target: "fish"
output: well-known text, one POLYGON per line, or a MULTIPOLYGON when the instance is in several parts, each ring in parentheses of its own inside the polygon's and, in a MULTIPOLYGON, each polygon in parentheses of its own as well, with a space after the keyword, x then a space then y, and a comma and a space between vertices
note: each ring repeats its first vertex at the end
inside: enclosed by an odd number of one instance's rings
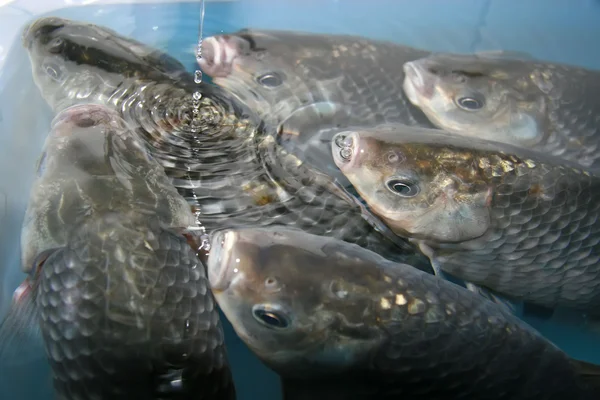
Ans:
POLYGON ((205 267, 190 244, 195 234, 195 218, 188 204, 170 183, 163 170, 131 128, 113 109, 97 104, 71 106, 59 113, 53 120, 39 160, 24 219, 21 238, 23 271, 28 273, 26 280, 15 292, 11 309, 0 327, 0 352, 5 360, 10 356, 17 357, 21 340, 40 335, 52 370, 56 399, 235 399, 236 394, 225 348, 223 330, 214 298, 210 290, 205 267))
POLYGON ((600 88, 600 71, 540 60, 523 53, 507 51, 493 51, 473 54, 435 54, 404 64, 405 78, 403 87, 407 96, 413 104, 421 108, 433 124, 444 130, 470 137, 479 137, 555 155, 588 168, 599 168, 600 161, 600 106, 596 100, 596 94, 600 88))
POLYGON ((247 104, 269 123, 278 127, 280 143, 297 156, 346 185, 349 184, 333 163, 329 150, 329 143, 336 130, 355 125, 366 126, 386 122, 394 122, 429 127, 434 127, 421 110, 410 103, 402 89, 404 75, 401 65, 408 61, 419 59, 430 54, 428 51, 385 41, 350 35, 333 35, 294 31, 250 29, 246 28, 233 33, 210 36, 203 41, 199 65, 215 84, 225 89, 247 104))
POLYGON ((217 302, 241 339, 269 367, 280 375, 285 399, 457 399, 593 399, 598 398, 598 366, 572 359, 527 324, 504 308, 444 279, 423 272, 407 264, 395 263, 353 244, 284 227, 222 230, 212 238, 213 251, 208 258, 208 276, 217 302))
POLYGON ((166 61, 168 56, 130 38, 117 36, 108 28, 79 21, 46 17, 33 23, 24 32, 24 40, 32 65, 32 71, 41 94, 56 112, 64 105, 81 102, 102 104, 115 110, 139 135, 179 192, 189 203, 197 219, 197 225, 204 233, 198 243, 198 249, 203 258, 210 250, 208 244, 210 233, 219 228, 275 224, 295 226, 316 234, 330 235, 362 245, 393 259, 408 260, 429 270, 429 262, 404 240, 400 240, 380 221, 329 176, 316 170, 277 143, 275 128, 220 87, 208 83, 195 84, 191 75, 175 68, 177 61, 166 61), (57 84, 42 66, 49 59, 63 71, 61 84, 57 84), (127 48, 146 48, 143 57, 136 52, 126 53, 127 48), (59 41, 61 51, 53 52, 56 47, 49 44, 59 41), (160 54, 156 60, 151 56, 160 54))
POLYGON ((389 124, 366 130, 356 130, 338 134, 332 145, 332 152, 337 165, 353 184, 372 212, 378 216, 397 234, 415 243, 432 262, 433 268, 515 300, 527 302, 552 309, 563 306, 595 315, 600 304, 600 226, 597 222, 600 215, 600 171, 584 168, 557 157, 487 140, 453 134, 443 131, 389 124))

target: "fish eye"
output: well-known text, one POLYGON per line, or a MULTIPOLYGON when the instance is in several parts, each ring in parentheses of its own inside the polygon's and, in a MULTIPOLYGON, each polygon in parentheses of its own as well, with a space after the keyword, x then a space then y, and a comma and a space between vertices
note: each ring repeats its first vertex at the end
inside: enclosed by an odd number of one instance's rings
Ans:
POLYGON ((405 179, 399 179, 395 178, 387 181, 386 184, 387 188, 393 193, 403 197, 413 197, 417 195, 420 190, 417 184, 409 180, 405 179))
POLYGON ((48 51, 52 52, 53 53, 59 53, 62 48, 64 41, 62 38, 58 37, 53 39, 48 43, 48 51))
POLYGON ((256 320, 262 324, 270 328, 281 329, 287 328, 290 324, 289 318, 283 312, 283 311, 275 307, 264 305, 255 305, 252 310, 253 315, 256 320))
POLYGON ((52 79, 56 81, 60 81, 62 76, 62 72, 60 66, 54 63, 46 63, 42 66, 46 74, 52 79))
POLYGON ((271 88, 276 87, 282 84, 283 82, 282 78, 278 73, 274 72, 272 72, 264 74, 257 78, 257 81, 260 85, 271 88))
POLYGON ((484 101, 481 99, 473 97, 465 96, 467 97, 462 97, 456 100, 456 104, 461 108, 467 111, 473 111, 481 109, 484 105, 484 101))

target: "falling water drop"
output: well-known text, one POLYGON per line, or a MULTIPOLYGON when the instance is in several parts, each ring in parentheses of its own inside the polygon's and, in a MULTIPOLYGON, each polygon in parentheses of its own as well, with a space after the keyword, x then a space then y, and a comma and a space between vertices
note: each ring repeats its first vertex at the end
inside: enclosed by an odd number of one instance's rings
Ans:
MULTIPOLYGON (((192 113, 191 130, 194 132, 199 132, 201 124, 200 117, 200 102, 202 95, 199 88, 193 93, 192 109, 193 107, 192 113)), ((205 11, 205 7, 204 0, 200 0, 200 10, 199 31, 198 42, 196 52, 196 59, 198 63, 202 57, 203 24, 205 11)), ((199 69, 194 72, 194 82, 199 86, 202 82, 202 77, 203 79, 202 71, 199 69)))

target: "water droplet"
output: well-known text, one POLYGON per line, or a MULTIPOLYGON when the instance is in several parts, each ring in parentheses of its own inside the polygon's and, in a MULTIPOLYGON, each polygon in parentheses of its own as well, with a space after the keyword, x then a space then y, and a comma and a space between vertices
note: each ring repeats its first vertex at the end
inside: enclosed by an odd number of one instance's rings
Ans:
POLYGON ((196 70, 194 76, 194 81, 196 84, 200 84, 202 81, 202 71, 198 70, 196 70))
POLYGON ((198 91, 197 91, 193 93, 193 99, 198 101, 202 98, 202 94, 198 91))

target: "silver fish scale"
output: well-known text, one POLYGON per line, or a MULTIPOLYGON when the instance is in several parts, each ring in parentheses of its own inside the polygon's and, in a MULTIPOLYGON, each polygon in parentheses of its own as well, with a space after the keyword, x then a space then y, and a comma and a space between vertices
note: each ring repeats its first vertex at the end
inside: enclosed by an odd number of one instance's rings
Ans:
POLYGON ((461 278, 490 288, 514 297, 549 307, 561 304, 595 313, 600 305, 600 225, 598 221, 600 214, 600 203, 596 197, 600 186, 599 177, 567 167, 555 167, 538 165, 533 168, 522 166, 511 172, 497 174, 492 167, 485 172, 495 191, 491 206, 491 226, 482 237, 459 244, 440 244, 436 256, 444 270, 461 278))
MULTIPOLYGON (((600 102, 597 98, 597 94, 600 90, 600 71, 588 71, 572 67, 562 66, 549 66, 542 65, 534 71, 542 82, 546 81, 551 82, 547 92, 547 114, 549 125, 549 135, 546 140, 547 146, 551 149, 552 153, 581 164, 588 167, 600 167, 600 102)), ((542 89, 545 83, 541 83, 542 89)))
POLYGON ((222 329, 213 298, 209 294, 209 285, 203 268, 184 237, 161 228, 157 220, 139 219, 133 224, 112 218, 96 219, 74 231, 68 245, 52 254, 42 269, 37 295, 46 350, 54 373, 55 388, 60 399, 106 398, 117 399, 148 398, 163 398, 224 399, 235 399, 231 374, 228 370, 222 329), (169 376, 174 374, 187 378, 185 393, 175 387, 169 387, 169 376))
POLYGON ((509 312, 452 283, 406 269, 398 270, 388 268, 389 283, 380 293, 391 293, 384 297, 390 306, 379 310, 379 321, 389 338, 382 343, 371 361, 371 367, 382 381, 379 388, 392 387, 393 398, 417 396, 434 400, 462 399, 469 398, 487 400, 509 399, 513 400, 592 399, 598 395, 585 386, 565 354, 509 312))
POLYGON ((388 42, 344 35, 324 35, 275 31, 243 30, 244 34, 251 35, 257 47, 261 47, 281 58, 292 58, 288 64, 295 66, 312 92, 314 101, 329 101, 347 105, 350 111, 349 121, 343 121, 346 126, 355 123, 362 125, 387 122, 399 122, 410 125, 433 127, 423 113, 409 102, 402 89, 404 80, 403 63, 427 56, 429 52, 388 42))
MULTIPOLYGON (((184 71, 176 74, 176 62, 167 62, 163 53, 146 50, 143 57, 134 51, 123 56, 123 40, 137 49, 145 46, 131 39, 120 37, 115 48, 100 27, 89 27, 76 29, 56 28, 49 33, 49 40, 60 38, 72 50, 61 54, 63 67, 66 71, 64 84, 58 85, 44 78, 45 74, 34 61, 47 49, 37 43, 31 44, 30 55, 39 86, 45 98, 57 112, 68 105, 94 102, 106 105, 118 111, 130 126, 139 133, 174 184, 194 208, 200 222, 209 232, 220 227, 274 223, 291 224, 313 231, 363 243, 382 241, 389 257, 404 257, 405 253, 415 254, 413 250, 404 250, 391 242, 395 239, 386 240, 372 229, 359 212, 346 215, 346 223, 342 213, 358 207, 331 193, 331 183, 313 187, 298 184, 298 179, 293 176, 301 167, 283 169, 281 174, 270 174, 266 170, 276 163, 277 157, 269 157, 264 163, 262 151, 257 148, 261 140, 274 134, 275 127, 262 127, 254 113, 234 103, 229 95, 217 87, 205 84, 195 85, 191 76, 184 71), (198 89, 202 94, 199 108, 201 125, 197 131, 191 130, 193 94, 198 89), (111 64, 102 58, 122 60, 122 68, 118 71, 109 70, 111 64), (156 62, 161 68, 153 69, 152 53, 161 57, 156 62), (99 43, 81 36, 99 37, 99 43), (89 54, 82 58, 79 54, 89 54)), ((282 154, 276 149, 273 154, 282 154)), ((75 24, 67 21, 64 25, 75 24)))

